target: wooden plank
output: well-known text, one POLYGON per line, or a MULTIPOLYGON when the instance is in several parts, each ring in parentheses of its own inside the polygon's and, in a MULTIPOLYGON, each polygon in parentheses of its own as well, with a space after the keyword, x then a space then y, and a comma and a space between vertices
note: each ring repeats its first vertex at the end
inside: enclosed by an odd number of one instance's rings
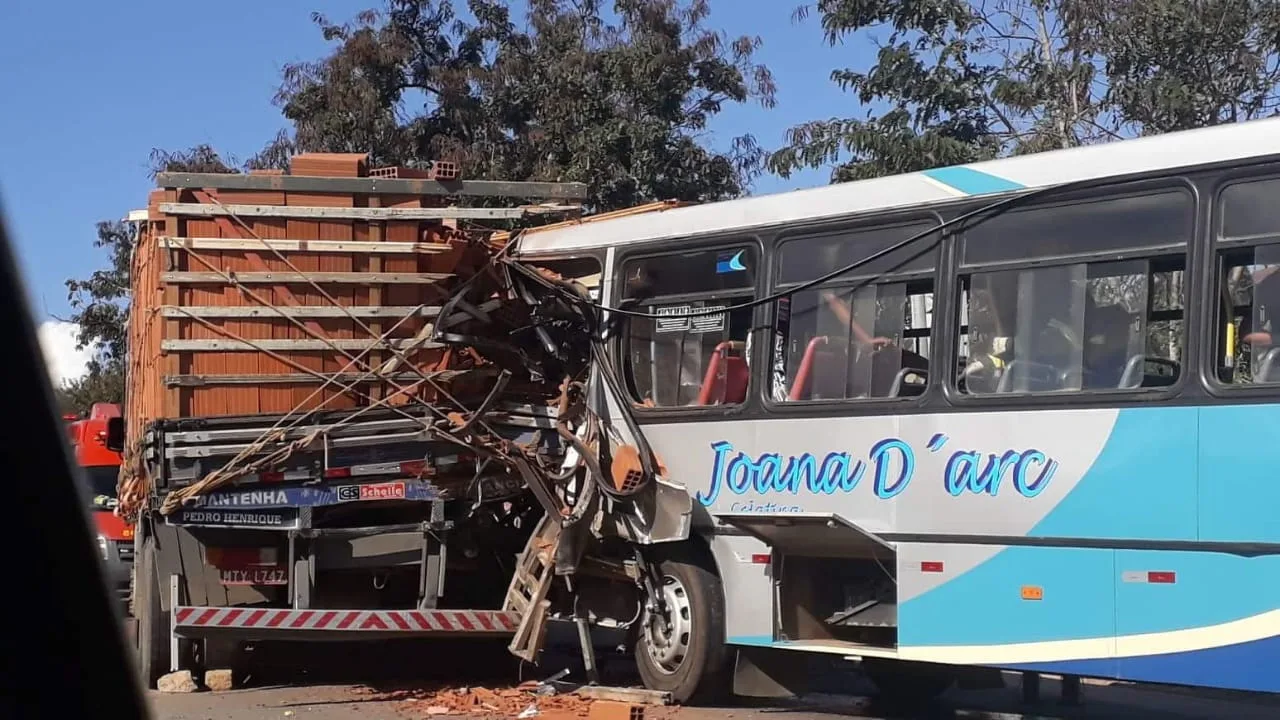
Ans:
MULTIPOLYGON (((349 372, 347 373, 322 373, 323 379, 306 373, 235 375, 188 375, 166 376, 163 381, 167 386, 188 387, 200 387, 214 385, 244 385, 318 383, 335 377, 335 382, 347 384, 358 381, 373 383, 378 383, 388 380, 406 385, 422 379, 421 375, 414 373, 402 373, 389 376, 371 376, 366 373, 349 372)), ((467 370, 425 373, 437 382, 446 382, 459 375, 474 371, 467 370)))
POLYGON ((331 306, 315 306, 303 307, 283 306, 272 308, 257 306, 166 306, 161 307, 161 315, 166 318, 186 318, 194 316, 204 318, 250 318, 273 319, 286 317, 299 318, 347 318, 351 316, 362 318, 389 318, 400 319, 412 313, 424 317, 436 317, 441 308, 437 306, 416 307, 404 306, 357 307, 340 308, 331 306))
MULTIPOLYGON (((376 306, 386 303, 383 286, 365 286, 366 293, 362 299, 364 304, 376 306)), ((374 254, 360 257, 364 264, 361 269, 371 272, 385 272, 387 268, 383 256, 374 254)), ((376 244, 385 243, 385 223, 379 222, 366 223, 365 229, 368 239, 376 244)), ((379 351, 369 352, 370 367, 380 368, 384 361, 384 353, 379 351)), ((380 337, 384 334, 383 325, 376 319, 369 322, 369 335, 380 337)), ((384 396, 384 386, 380 384, 370 387, 370 397, 380 401, 384 396)), ((372 196, 367 198, 366 207, 383 207, 383 196, 372 196)), ((416 267, 416 261, 414 270, 421 270, 424 268, 416 267)))
MULTIPOLYGON (((240 284, 324 283, 337 284, 407 284, 411 285, 434 284, 453 276, 443 273, 373 273, 351 272, 242 272, 228 273, 240 284)), ((166 272, 161 274, 161 280, 166 283, 181 284, 193 284, 228 283, 228 277, 222 273, 207 271, 186 271, 182 272, 166 272)))
POLYGON ((574 694, 590 699, 664 706, 672 704, 673 698, 670 692, 650 690, 642 688, 598 686, 584 686, 575 690, 574 694))
POLYGON ((388 254, 433 254, 451 250, 451 245, 440 243, 335 241, 291 239, 268 239, 201 238, 161 236, 156 239, 162 248, 171 249, 220 250, 273 250, 281 252, 371 253, 388 254))
POLYGON ((265 217, 302 218, 320 220, 437 220, 453 218, 481 220, 518 219, 530 215, 571 212, 580 210, 580 206, 562 205, 544 205, 509 208, 466 208, 454 207, 432 208, 393 208, 285 206, 230 204, 217 205, 197 203, 162 203, 159 208, 162 213, 178 216, 195 217, 265 217))
POLYGON ((424 342, 420 343, 410 338, 384 340, 350 339, 321 340, 317 339, 265 339, 248 342, 228 339, 167 339, 162 342, 161 347, 162 352, 238 352, 264 350, 280 352, 332 351, 335 347, 341 350, 361 350, 372 347, 384 347, 388 344, 398 349, 432 349, 442 347, 439 343, 424 342))
POLYGON ((442 181, 438 180, 387 178, 351 178, 222 174, 177 173, 167 172, 157 174, 157 186, 163 188, 195 188, 253 190, 279 190, 289 192, 305 192, 492 197, 580 200, 587 198, 587 185, 574 182, 520 182, 473 180, 442 181))

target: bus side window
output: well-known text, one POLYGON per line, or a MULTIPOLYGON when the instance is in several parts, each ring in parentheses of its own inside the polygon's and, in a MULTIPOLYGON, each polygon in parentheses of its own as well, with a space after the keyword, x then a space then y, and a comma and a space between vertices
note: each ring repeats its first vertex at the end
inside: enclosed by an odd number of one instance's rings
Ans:
POLYGON ((1219 328, 1216 345, 1217 375, 1221 382, 1240 385, 1280 383, 1280 209, 1274 200, 1280 191, 1280 177, 1239 181, 1225 187, 1220 194, 1217 265, 1217 296, 1219 300, 1219 328))
POLYGON ((1183 335, 1182 282, 1182 256, 1153 261, 1144 260, 1072 264, 1053 267, 974 274, 964 279, 961 348, 965 350, 958 389, 970 394, 1130 389, 1171 385, 1180 374, 1183 335))
POLYGON ((750 386, 749 345, 753 308, 731 308, 753 300, 758 255, 753 247, 736 247, 725 249, 663 255, 627 261, 623 266, 624 300, 635 302, 633 308, 655 316, 631 318, 626 336, 625 371, 636 405, 661 408, 744 404, 750 386))
MULTIPOLYGON (((777 306, 771 395, 776 402, 910 397, 922 394, 927 384, 933 309, 933 272, 938 254, 922 241, 923 250, 910 247, 887 255, 818 287, 799 291, 777 306)), ((927 230, 934 224, 929 222, 857 230, 829 232, 785 240, 780 247, 778 289, 816 278, 838 267, 850 264, 927 230)))
POLYGON ((1223 329, 1218 338, 1218 357, 1222 358, 1218 376, 1221 381, 1234 384, 1280 383, 1280 246, 1268 245, 1222 252, 1221 263, 1222 275, 1219 279, 1223 301, 1223 329))
POLYGON ((968 228, 962 240, 957 390, 970 395, 1125 390, 1173 385, 1180 376, 1185 333, 1184 312, 1186 248, 1194 226, 1194 199, 1182 189, 1163 189, 1148 193, 1059 203, 1009 212, 968 228))

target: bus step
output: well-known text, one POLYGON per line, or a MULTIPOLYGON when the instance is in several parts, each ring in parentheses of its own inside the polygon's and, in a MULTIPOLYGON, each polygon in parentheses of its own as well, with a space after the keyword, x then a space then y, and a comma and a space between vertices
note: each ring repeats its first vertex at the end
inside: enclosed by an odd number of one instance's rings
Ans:
POLYGON ((870 600, 855 606, 841 611, 826 619, 826 624, 847 627, 897 627, 897 608, 896 603, 881 602, 870 600))
POLYGON ((558 519, 545 514, 530 537, 520 557, 507 594, 504 610, 518 614, 521 619, 509 647, 512 654, 528 662, 535 662, 544 642, 550 605, 547 596, 554 578, 554 558, 561 536, 561 526, 558 519))

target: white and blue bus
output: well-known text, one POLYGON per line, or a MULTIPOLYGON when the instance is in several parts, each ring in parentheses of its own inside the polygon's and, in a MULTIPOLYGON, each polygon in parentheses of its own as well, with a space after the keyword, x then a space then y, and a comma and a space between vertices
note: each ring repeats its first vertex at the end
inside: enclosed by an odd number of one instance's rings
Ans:
POLYGON ((1280 443, 1280 126, 1267 120, 632 216, 526 234, 519 244, 520 257, 598 267, 600 302, 643 310, 614 343, 638 423, 674 481, 694 499, 693 538, 667 549, 661 572, 674 623, 643 637, 639 661, 647 683, 688 699, 736 667, 773 677, 797 651, 861 657, 888 683, 890 670, 971 666, 1280 692, 1280 479, 1264 460, 1280 443))

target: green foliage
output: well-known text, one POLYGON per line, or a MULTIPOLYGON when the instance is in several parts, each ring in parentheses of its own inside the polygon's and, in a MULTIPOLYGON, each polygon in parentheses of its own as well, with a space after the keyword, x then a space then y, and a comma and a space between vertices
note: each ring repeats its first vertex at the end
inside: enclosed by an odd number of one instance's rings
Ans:
POLYGON ((1140 132, 1147 134, 1247 120, 1274 114, 1280 101, 1280 5, 1272 0, 1146 0, 1142 2, 1108 3, 1094 0, 1092 22, 1106 33, 1098 32, 1098 53, 1104 61, 1108 85, 1107 100, 1118 115, 1140 132))
POLYGON ((78 344, 80 348, 95 347, 99 350, 89 364, 89 376, 121 371, 124 367, 127 344, 126 323, 130 293, 129 281, 133 234, 127 222, 98 222, 95 247, 104 250, 107 256, 107 267, 93 272, 88 278, 67 280, 68 300, 73 312, 69 319, 79 326, 78 344))
POLYGON ((114 366, 69 382, 54 390, 60 410, 63 414, 83 414, 88 412, 93 404, 101 402, 122 404, 124 399, 125 381, 125 373, 122 367, 114 366))
POLYGON ((460 162, 467 177, 524 180, 583 181, 593 190, 592 209, 606 210, 658 199, 711 200, 741 195, 762 166, 764 153, 751 135, 734 138, 725 149, 712 149, 705 143, 708 123, 726 104, 753 100, 771 107, 775 91, 770 71, 752 60, 759 38, 730 38, 706 27, 708 0, 617 0, 609 7, 601 0, 531 0, 527 22, 517 24, 503 1, 468 0, 463 19, 452 0, 390 0, 380 12, 369 11, 342 25, 314 17, 324 36, 337 45, 327 58, 288 66, 276 100, 296 131, 289 141, 299 151, 369 151, 375 163, 403 164, 443 158, 460 162))
POLYGON ((235 160, 231 158, 225 159, 213 148, 207 144, 200 144, 185 150, 169 151, 154 148, 150 155, 150 168, 152 177, 161 172, 216 173, 234 173, 238 171, 234 169, 235 160))
POLYGON ((881 176, 997 157, 1273 115, 1280 81, 1280 5, 1264 0, 905 0, 821 0, 796 12, 801 19, 816 11, 828 43, 878 42, 877 62, 868 70, 836 69, 831 79, 871 109, 864 119, 839 117, 802 124, 789 130, 786 146, 769 156, 768 168, 785 176, 799 168, 834 166, 832 181, 881 176))

